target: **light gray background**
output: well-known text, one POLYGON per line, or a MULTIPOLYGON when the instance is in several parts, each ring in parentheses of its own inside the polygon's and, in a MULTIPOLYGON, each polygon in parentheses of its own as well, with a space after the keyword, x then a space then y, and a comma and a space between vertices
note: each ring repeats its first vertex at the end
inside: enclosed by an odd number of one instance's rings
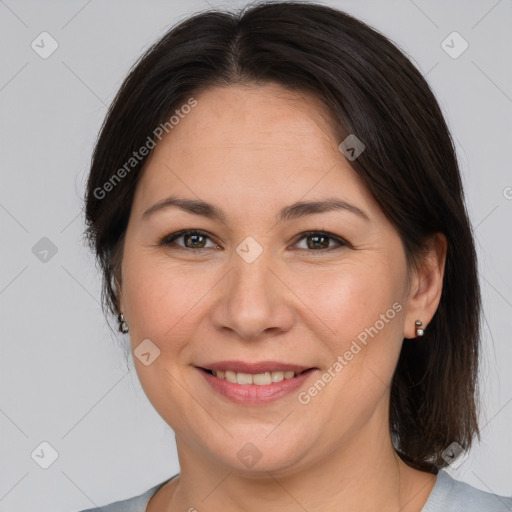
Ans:
MULTIPOLYGON (((93 257, 82 244, 82 196, 93 144, 109 104, 133 61, 174 23, 197 10, 208 8, 207 1, 30 1, 0 0, 0 174, 1 263, 0 268, 0 511, 70 512, 134 496, 179 471, 173 432, 156 413, 141 390, 132 362, 127 369, 121 345, 129 340, 112 336, 100 309, 100 281, 93 257), (42 31, 48 31, 60 46, 48 59, 42 59, 30 46, 42 31), (45 440, 58 452, 58 459, 47 469, 42 469, 30 455, 45 440), (50 238, 58 252, 43 263, 31 250, 42 237, 50 238)), ((450 1, 337 1, 327 2, 359 17, 390 37, 412 58, 434 89, 456 141, 471 219, 476 231, 485 314, 482 376, 482 441, 459 468, 448 470, 454 477, 487 491, 512 496, 512 342, 512 221, 512 176, 510 163, 512 104, 512 0, 450 1), (455 60, 446 53, 440 43, 455 30, 469 43, 469 48, 455 60)), ((210 1, 210 5, 232 7, 243 3, 210 1)))

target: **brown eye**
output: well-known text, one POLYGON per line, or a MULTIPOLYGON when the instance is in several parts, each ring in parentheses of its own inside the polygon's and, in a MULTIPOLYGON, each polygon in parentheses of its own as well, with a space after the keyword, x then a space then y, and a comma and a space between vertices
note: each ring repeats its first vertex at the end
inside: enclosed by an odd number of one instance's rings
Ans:
POLYGON ((189 246, 186 242, 185 245, 186 246, 190 248, 204 248, 205 244, 205 240, 206 238, 204 235, 191 233, 193 234, 188 234, 182 235, 184 241, 189 241, 191 245, 189 246))
POLYGON ((338 237, 331 234, 319 231, 320 232, 310 232, 304 233, 299 240, 306 240, 306 248, 300 246, 299 250, 305 250, 325 252, 338 248, 342 246, 347 246, 348 244, 343 240, 338 237), (332 246, 330 245, 331 241, 334 241, 336 245, 332 246))
POLYGON ((210 248, 205 245, 210 238, 206 233, 196 230, 185 230, 166 236, 161 240, 160 245, 169 246, 174 245, 178 245, 179 248, 200 250, 210 248), (176 244, 176 241, 182 240, 183 238, 183 243, 176 244))

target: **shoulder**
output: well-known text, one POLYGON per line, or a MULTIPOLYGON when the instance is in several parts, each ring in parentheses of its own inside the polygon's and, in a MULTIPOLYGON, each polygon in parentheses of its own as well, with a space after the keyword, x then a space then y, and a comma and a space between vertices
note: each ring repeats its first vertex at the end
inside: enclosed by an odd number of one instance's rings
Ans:
POLYGON ((152 487, 140 495, 127 499, 121 501, 117 501, 97 508, 93 508, 81 511, 82 512, 93 512, 97 511, 108 512, 145 512, 147 505, 151 498, 161 487, 174 478, 178 476, 178 474, 152 487))
POLYGON ((456 480, 452 477, 444 470, 440 470, 437 476, 437 480, 431 493, 421 512, 512 512, 512 498, 503 496, 480 490, 464 482, 456 480))

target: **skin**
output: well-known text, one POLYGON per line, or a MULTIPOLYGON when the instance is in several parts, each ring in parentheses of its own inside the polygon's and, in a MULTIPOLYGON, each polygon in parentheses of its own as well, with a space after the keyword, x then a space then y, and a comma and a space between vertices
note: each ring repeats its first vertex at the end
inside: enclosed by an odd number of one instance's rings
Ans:
POLYGON ((134 364, 143 389, 156 410, 175 432, 180 464, 180 477, 162 487, 149 502, 148 512, 197 510, 222 511, 259 510, 272 511, 356 511, 367 510, 420 512, 435 482, 435 476, 409 467, 398 458, 392 446, 388 418, 390 385, 402 344, 415 336, 415 320, 421 319, 426 329, 438 306, 441 293, 447 242, 442 234, 432 238, 431 250, 418 270, 408 268, 401 239, 340 150, 320 104, 313 96, 289 92, 275 84, 210 88, 194 96, 199 104, 153 149, 136 190, 126 234, 119 288, 120 307, 129 325, 132 351, 148 337, 161 353, 148 367, 134 357, 134 364), (301 389, 269 404, 254 406, 235 404, 214 392, 194 366, 227 359, 251 361, 278 360, 320 369, 301 389), (373 325, 397 300, 403 307, 357 354, 306 406, 297 401, 298 391, 307 389, 346 351, 362 330, 373 325), (366 211, 369 222, 345 210, 320 213, 276 224, 278 210, 296 201, 320 200, 334 195, 366 211), (226 213, 225 223, 169 207, 145 219, 141 213, 170 194, 214 203, 226 213), (264 252, 249 264, 235 250, 247 236, 254 237, 264 252), (170 246, 157 245, 161 238, 186 228, 206 231, 207 238, 178 239, 170 246), (322 239, 318 250, 301 233, 322 230, 349 241, 350 246, 322 239), (261 459, 249 469, 236 455, 249 442, 261 452, 261 459))

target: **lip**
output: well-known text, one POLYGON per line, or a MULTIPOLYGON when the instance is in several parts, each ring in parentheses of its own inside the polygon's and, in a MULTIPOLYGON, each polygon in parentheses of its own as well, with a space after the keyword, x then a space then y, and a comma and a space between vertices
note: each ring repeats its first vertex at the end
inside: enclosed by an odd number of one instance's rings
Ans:
POLYGON ((275 362, 246 363, 238 361, 225 361, 202 366, 196 368, 213 390, 235 403, 244 405, 263 405, 275 401, 288 395, 303 385, 305 381, 318 372, 318 368, 314 368, 275 362), (263 373, 267 371, 281 371, 292 370, 300 374, 291 379, 285 379, 280 382, 263 385, 231 383, 224 379, 218 378, 208 373, 205 369, 214 370, 222 370, 226 369, 239 372, 252 373, 263 373))

